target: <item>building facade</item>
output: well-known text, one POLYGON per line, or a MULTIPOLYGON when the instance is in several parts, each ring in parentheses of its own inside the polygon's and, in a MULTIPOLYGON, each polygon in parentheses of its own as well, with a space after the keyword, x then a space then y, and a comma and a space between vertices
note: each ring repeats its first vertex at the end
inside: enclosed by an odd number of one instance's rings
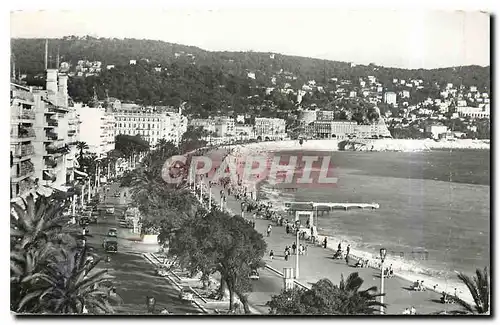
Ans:
POLYGON ((98 158, 103 158, 111 151, 115 149, 115 136, 114 132, 115 122, 115 118, 113 114, 100 106, 96 107, 83 106, 81 103, 77 105, 75 105, 81 121, 80 130, 80 141, 85 142, 89 147, 88 151, 96 154, 98 158))
POLYGON ((460 117, 481 118, 485 118, 489 119, 490 117, 490 108, 489 104, 488 104, 483 107, 457 107, 457 113, 458 113, 460 117))
POLYGON ((386 92, 384 95, 384 102, 388 104, 396 105, 397 103, 397 97, 396 93, 392 92, 386 92))
POLYGON ((266 140, 283 140, 286 136, 286 122, 284 119, 276 118, 255 118, 255 134, 257 139, 266 140))
POLYGON ((168 112, 154 112, 150 110, 146 110, 139 107, 135 107, 131 109, 123 109, 114 112, 115 124, 114 135, 122 134, 129 135, 140 135, 144 140, 148 141, 151 147, 154 147, 161 138, 172 142, 177 145, 187 128, 187 118, 180 113, 168 112))
POLYGON ((35 105, 34 96, 30 89, 15 84, 11 84, 10 96, 11 104, 11 112, 10 149, 10 197, 11 201, 16 201, 29 195, 34 193, 35 187, 35 170, 33 161, 34 155, 34 141, 36 137, 34 128, 35 120, 35 105))
POLYGON ((318 120, 307 125, 306 132, 309 137, 319 139, 334 139, 343 140, 351 138, 372 138, 391 137, 391 135, 385 124, 381 123, 368 125, 359 125, 353 121, 323 120, 318 120))

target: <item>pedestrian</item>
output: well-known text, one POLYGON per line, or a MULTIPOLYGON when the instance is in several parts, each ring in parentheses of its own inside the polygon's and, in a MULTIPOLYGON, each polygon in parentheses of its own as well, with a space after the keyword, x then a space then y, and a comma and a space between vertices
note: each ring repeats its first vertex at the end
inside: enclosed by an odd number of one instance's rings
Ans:
POLYGON ((307 255, 307 250, 308 246, 306 246, 308 245, 304 246, 304 254, 307 255))
POLYGON ((410 310, 410 314, 412 315, 416 315, 416 310, 414 306, 412 306, 410 310))
POLYGON ((310 224, 309 220, 306 220, 306 227, 309 228, 310 224))
POLYGON ((269 254, 271 260, 275 259, 274 258, 274 253, 272 249, 269 254))
POLYGON ((349 265, 349 256, 347 253, 345 257, 346 265, 349 265))
POLYGON ((327 238, 325 235, 323 242, 323 247, 326 248, 327 248, 327 238))
POLYGON ((293 242, 292 247, 292 253, 295 254, 296 253, 296 249, 297 247, 295 242, 293 242))
POLYGON ((301 243, 299 246, 299 255, 303 255, 304 251, 304 247, 301 243))
POLYGON ((341 251, 341 242, 339 242, 338 247, 338 251, 341 251))
POLYGON ((289 252, 286 248, 285 253, 285 261, 288 261, 288 256, 289 252))
POLYGON ((410 310, 407 306, 403 312, 404 315, 408 315, 411 314, 410 310))
POLYGON ((267 237, 271 237, 270 236, 272 230, 272 226, 270 224, 267 229, 267 237))
POLYGON ((350 244, 349 244, 346 249, 346 257, 349 256, 350 250, 350 244))
POLYGON ((255 221, 252 221, 252 226, 255 230, 255 221))
POLYGON ((286 226, 286 234, 289 234, 290 230, 288 223, 286 226))

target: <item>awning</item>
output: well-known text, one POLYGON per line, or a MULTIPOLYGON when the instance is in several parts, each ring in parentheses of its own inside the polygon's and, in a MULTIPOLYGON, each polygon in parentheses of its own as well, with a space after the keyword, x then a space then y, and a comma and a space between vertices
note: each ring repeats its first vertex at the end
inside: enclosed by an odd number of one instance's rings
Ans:
POLYGON ((81 176, 88 177, 88 174, 84 172, 79 171, 75 169, 74 172, 79 175, 81 176))
POLYGON ((36 188, 36 193, 42 196, 43 196, 47 197, 51 195, 53 191, 54 190, 46 186, 38 186, 37 190, 36 188))
POLYGON ((56 185, 52 186, 49 187, 51 188, 61 192, 66 192, 71 188, 66 186, 60 185, 58 186, 56 185))

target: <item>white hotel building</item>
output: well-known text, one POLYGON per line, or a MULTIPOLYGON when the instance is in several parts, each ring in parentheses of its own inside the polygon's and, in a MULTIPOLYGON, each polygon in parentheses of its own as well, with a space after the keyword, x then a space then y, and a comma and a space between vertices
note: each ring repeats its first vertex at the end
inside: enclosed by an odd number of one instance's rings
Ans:
POLYGON ((115 124, 114 135, 122 134, 135 136, 140 135, 153 147, 157 144, 158 140, 163 139, 172 142, 177 145, 179 143, 182 136, 187 129, 187 117, 183 116, 180 110, 177 112, 156 112, 136 106, 127 109, 123 108, 114 112, 115 124))
POLYGON ((257 139, 266 140, 283 140, 286 136, 285 130, 286 126, 286 122, 284 119, 276 118, 255 118, 255 135, 257 139))

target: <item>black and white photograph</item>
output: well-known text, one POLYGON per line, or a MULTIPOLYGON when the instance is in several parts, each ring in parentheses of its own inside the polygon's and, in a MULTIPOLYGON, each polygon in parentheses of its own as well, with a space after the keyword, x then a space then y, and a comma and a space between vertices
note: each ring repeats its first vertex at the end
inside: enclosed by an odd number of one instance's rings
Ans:
POLYGON ((128 8, 117 3, 115 7, 10 11, 10 186, 10 311, 12 315, 108 315, 240 317, 265 316, 346 316, 420 318, 424 316, 492 316, 491 274, 493 247, 491 126, 493 13, 487 10, 443 9, 302 7, 128 8))

